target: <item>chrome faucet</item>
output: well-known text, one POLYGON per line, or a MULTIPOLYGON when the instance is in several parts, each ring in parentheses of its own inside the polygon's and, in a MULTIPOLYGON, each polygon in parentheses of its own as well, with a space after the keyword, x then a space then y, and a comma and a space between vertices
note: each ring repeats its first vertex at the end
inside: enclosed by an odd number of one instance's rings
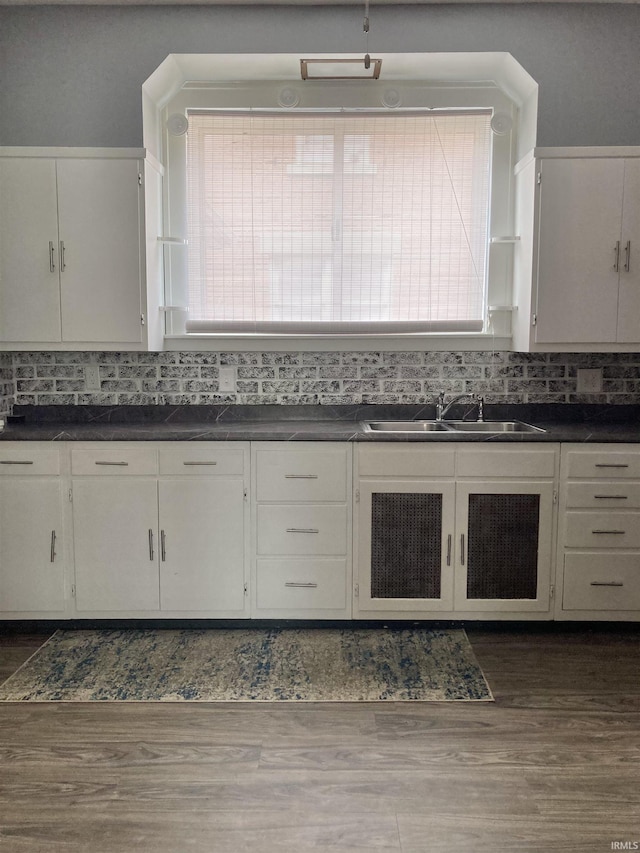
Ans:
POLYGON ((478 410, 477 421, 482 422, 484 419, 484 398, 473 393, 462 393, 456 396, 445 405, 445 397, 444 392, 440 392, 437 399, 436 406, 436 420, 443 420, 453 405, 462 399, 469 398, 470 401, 478 406, 478 410))

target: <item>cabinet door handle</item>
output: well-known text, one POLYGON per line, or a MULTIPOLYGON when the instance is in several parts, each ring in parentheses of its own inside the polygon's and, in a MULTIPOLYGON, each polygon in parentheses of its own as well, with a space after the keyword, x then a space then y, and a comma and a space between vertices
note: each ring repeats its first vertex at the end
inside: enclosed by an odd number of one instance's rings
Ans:
POLYGON ((166 538, 165 531, 161 529, 160 533, 161 553, 161 560, 166 562, 166 538))
POLYGON ((290 588, 317 588, 318 584, 314 582, 285 582, 285 587, 290 588))
POLYGON ((298 533, 315 534, 319 534, 319 529, 307 528, 287 528, 286 531, 288 533, 298 533))
POLYGON ((624 500, 628 499, 628 495, 594 495, 594 499, 605 500, 624 500))
POLYGON ((61 272, 66 269, 65 256, 65 246, 63 241, 60 241, 60 270, 61 272))
POLYGON ((56 554, 55 550, 56 538, 56 534, 55 530, 52 530, 51 535, 50 557, 50 561, 52 564, 55 560, 56 554))
POLYGON ((619 271, 620 249, 620 241, 617 241, 614 248, 614 259, 613 270, 617 272, 619 271))
POLYGON ((465 565, 465 535, 461 533, 460 540, 460 546, 461 552, 460 557, 461 565, 465 565))
POLYGON ((622 582, 614 581, 607 582, 601 581, 594 581, 589 584, 595 587, 623 587, 624 585, 622 582))
POLYGON ((0 464, 5 465, 32 465, 34 464, 33 460, 0 460, 0 464))
POLYGON ((95 461, 94 464, 98 466, 128 466, 129 463, 125 461, 95 461))
POLYGON ((628 240, 625 246, 625 257, 624 270, 629 273, 630 270, 630 250, 631 242, 632 241, 628 240))
POLYGON ((153 562, 154 556, 153 530, 149 528, 148 532, 149 552, 149 559, 153 562))
POLYGON ((613 529, 594 529, 591 534, 600 535, 623 535, 627 532, 625 530, 613 529))
POLYGON ((447 538, 446 566, 451 566, 452 546, 452 536, 450 533, 447 538))
POLYGON ((318 474, 285 474, 284 477, 286 479, 318 479, 318 474))
POLYGON ((217 461, 183 461, 183 466, 213 466, 217 465, 217 461))
POLYGON ((55 263, 54 254, 55 250, 53 241, 49 241, 49 255, 50 271, 51 273, 55 272, 55 263))
POLYGON ((624 469, 629 468, 629 463, 595 463, 595 467, 598 468, 624 469))

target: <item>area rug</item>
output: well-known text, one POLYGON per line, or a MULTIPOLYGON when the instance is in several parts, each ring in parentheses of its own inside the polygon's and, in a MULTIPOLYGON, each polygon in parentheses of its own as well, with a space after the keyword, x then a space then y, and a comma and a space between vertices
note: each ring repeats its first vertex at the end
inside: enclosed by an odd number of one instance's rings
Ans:
POLYGON ((302 702, 436 701, 489 701, 493 698, 463 629, 353 629, 315 628, 241 629, 200 629, 62 630, 55 633, 19 670, 0 686, 0 701, 61 702, 112 701, 169 702, 295 701, 302 702))

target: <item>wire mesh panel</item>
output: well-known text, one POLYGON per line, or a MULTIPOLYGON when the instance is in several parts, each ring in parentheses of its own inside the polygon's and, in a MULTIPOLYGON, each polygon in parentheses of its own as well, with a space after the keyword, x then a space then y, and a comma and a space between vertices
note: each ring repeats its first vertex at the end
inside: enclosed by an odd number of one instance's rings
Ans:
POLYGON ((372 493, 371 598, 419 598, 436 599, 440 597, 442 514, 442 495, 417 493, 372 493))
POLYGON ((467 565, 467 598, 472 599, 535 599, 537 594, 538 541, 540 496, 536 494, 470 494, 469 499, 468 554, 467 565))

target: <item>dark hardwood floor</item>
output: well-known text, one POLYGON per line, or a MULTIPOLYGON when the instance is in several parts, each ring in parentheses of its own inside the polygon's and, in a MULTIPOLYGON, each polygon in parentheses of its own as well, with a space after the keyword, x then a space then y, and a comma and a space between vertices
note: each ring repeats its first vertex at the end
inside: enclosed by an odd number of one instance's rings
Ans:
MULTIPOLYGON (((199 704, 0 704, 0 852, 27 853, 190 853, 301 853, 305 851, 399 851, 413 853, 509 851, 594 853, 640 846, 640 629, 572 626, 486 627, 467 626, 470 640, 495 696, 495 703, 251 705, 199 704)), ((36 635, 0 636, 0 681, 9 675, 44 639, 36 635)))

